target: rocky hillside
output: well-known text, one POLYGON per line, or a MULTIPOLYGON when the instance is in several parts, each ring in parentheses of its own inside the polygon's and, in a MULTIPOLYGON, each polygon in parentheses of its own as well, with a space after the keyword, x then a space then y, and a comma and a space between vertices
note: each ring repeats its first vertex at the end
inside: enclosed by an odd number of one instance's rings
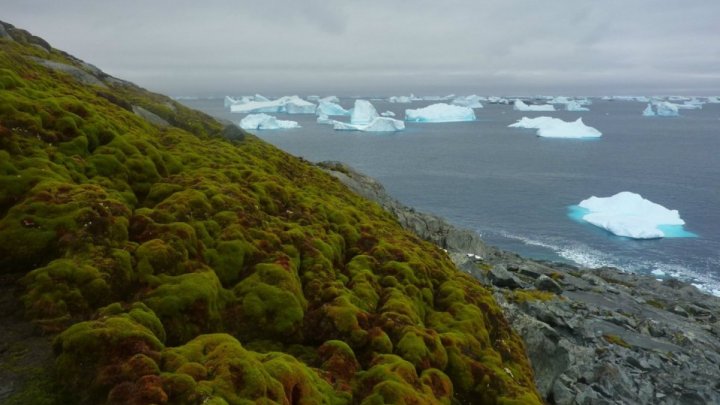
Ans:
POLYGON ((59 404, 229 404, 252 403, 303 404, 333 403, 480 404, 540 404, 523 342, 511 329, 490 291, 468 275, 457 271, 445 252, 404 230, 393 217, 375 204, 353 193, 334 177, 241 131, 107 74, 50 46, 47 42, 5 23, 0 23, 0 288, 3 327, 0 351, 0 401, 8 403, 59 404))

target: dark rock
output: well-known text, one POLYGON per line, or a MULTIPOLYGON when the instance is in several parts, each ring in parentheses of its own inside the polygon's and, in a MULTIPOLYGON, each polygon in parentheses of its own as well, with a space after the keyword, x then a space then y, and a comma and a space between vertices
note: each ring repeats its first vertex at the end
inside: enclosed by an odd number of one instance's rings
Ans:
POLYGON ((144 119, 150 123, 159 127, 165 128, 171 126, 166 120, 155 114, 139 106, 132 105, 132 110, 136 115, 144 119))
POLYGON ((504 287, 513 289, 523 287, 519 279, 514 275, 508 271, 504 265, 495 265, 489 270, 488 276, 493 285, 500 287, 504 287))
POLYGON ((537 278, 534 284, 536 289, 543 291, 547 291, 552 292, 557 294, 562 292, 562 288, 556 281, 549 277, 545 275, 541 275, 541 276, 537 278))
POLYGON ((50 69, 67 74, 71 76, 81 83, 87 85, 92 85, 102 87, 107 87, 101 80, 82 69, 75 66, 39 58, 32 58, 38 63, 50 69))
POLYGON ((12 41, 13 40, 9 33, 6 30, 3 23, 1 21, 0 24, 0 38, 8 39, 12 41))

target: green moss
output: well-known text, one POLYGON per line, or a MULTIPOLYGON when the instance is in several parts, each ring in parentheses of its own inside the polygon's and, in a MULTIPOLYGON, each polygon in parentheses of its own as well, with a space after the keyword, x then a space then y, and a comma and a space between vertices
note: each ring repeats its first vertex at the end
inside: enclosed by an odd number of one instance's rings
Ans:
POLYGON ((63 374, 56 377, 79 403, 177 403, 182 404, 293 403, 449 403, 454 396, 487 403, 539 403, 523 345, 505 321, 491 294, 474 280, 457 272, 445 253, 404 231, 388 213, 354 194, 329 175, 249 135, 233 143, 222 138, 223 126, 208 116, 127 83, 107 81, 107 88, 90 87, 39 65, 31 55, 85 68, 57 50, 44 53, 20 41, 0 41, 0 197, 0 269, 21 276, 26 314, 51 333, 69 326, 56 340, 55 347, 63 374), (131 112, 133 106, 143 107, 170 122, 168 128, 156 128, 131 112))

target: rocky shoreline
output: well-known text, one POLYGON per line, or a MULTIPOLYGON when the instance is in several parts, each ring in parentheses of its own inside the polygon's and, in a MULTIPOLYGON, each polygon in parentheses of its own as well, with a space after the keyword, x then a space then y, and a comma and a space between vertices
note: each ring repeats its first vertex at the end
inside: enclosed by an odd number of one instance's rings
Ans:
POLYGON ((318 165, 357 193, 379 204, 396 217, 403 227, 446 250, 459 269, 472 275, 493 291, 507 318, 524 340, 534 369, 538 389, 549 404, 720 404, 720 298, 708 295, 689 284, 673 279, 659 281, 649 276, 626 273, 614 268, 587 269, 564 264, 532 260, 487 245, 473 232, 457 228, 438 216, 419 212, 402 204, 387 194, 380 183, 339 162, 323 162, 318 165))

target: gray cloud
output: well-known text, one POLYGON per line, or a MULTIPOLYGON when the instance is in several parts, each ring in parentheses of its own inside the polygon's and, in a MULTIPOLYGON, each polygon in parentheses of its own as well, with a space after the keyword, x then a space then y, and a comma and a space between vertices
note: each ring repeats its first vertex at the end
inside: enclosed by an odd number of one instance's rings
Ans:
POLYGON ((46 38, 55 46, 147 88, 173 94, 310 93, 382 94, 451 92, 519 94, 549 93, 562 94, 669 93, 720 94, 720 2, 701 0, 675 1, 669 0, 601 1, 555 0, 547 3, 528 0, 485 1, 371 0, 237 1, 221 0, 191 1, 3 0, 2 19, 46 38))

